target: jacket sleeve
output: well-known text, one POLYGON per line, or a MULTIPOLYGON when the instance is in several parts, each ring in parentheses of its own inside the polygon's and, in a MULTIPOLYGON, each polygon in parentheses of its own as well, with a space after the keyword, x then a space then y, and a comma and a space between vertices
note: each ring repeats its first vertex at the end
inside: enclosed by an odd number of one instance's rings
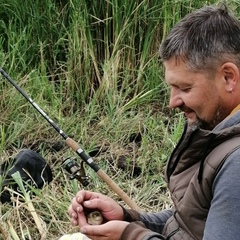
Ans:
POLYGON ((240 221, 240 183, 240 150, 237 150, 228 157, 220 170, 214 180, 213 185, 213 196, 210 209, 208 215, 206 222, 204 233, 203 240, 210 240, 229 239, 227 240, 239 239, 240 233, 239 223, 240 221))
POLYGON ((165 239, 161 234, 154 232, 146 228, 144 224, 140 221, 136 221, 129 224, 126 228, 121 237, 121 240, 154 240, 165 239))
POLYGON ((124 212, 124 219, 122 220, 126 221, 130 222, 130 223, 125 230, 121 238, 123 240, 133 240, 131 239, 140 240, 155 240, 164 239, 164 238, 161 234, 163 228, 167 220, 171 215, 172 217, 172 212, 171 210, 167 210, 156 213, 142 213, 135 210, 127 209, 123 208, 124 212))

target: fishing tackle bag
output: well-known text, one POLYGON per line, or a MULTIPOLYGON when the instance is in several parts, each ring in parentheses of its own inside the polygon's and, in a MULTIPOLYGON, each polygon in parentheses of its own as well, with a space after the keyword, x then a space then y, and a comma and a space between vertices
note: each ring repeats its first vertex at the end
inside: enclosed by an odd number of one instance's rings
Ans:
POLYGON ((9 159, 2 164, 0 170, 0 174, 2 179, 0 197, 0 201, 3 203, 7 202, 11 202, 11 197, 12 195, 9 190, 5 189, 6 187, 15 191, 16 192, 21 194, 22 192, 18 185, 15 181, 12 176, 14 173, 19 172, 21 178, 26 192, 30 191, 32 187, 41 189, 44 185, 52 181, 52 172, 50 167, 42 156, 36 152, 32 150, 28 149, 23 149, 13 159, 9 159))

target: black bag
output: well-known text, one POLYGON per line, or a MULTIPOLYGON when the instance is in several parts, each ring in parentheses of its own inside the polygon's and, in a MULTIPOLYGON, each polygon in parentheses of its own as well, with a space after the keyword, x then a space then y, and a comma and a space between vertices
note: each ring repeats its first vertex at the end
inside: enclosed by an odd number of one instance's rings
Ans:
POLYGON ((33 187, 41 189, 46 183, 50 183, 52 180, 52 172, 49 165, 48 165, 43 157, 36 152, 32 150, 28 149, 23 149, 18 153, 14 159, 10 159, 6 161, 1 165, 0 174, 2 176, 3 180, 1 187, 0 200, 3 203, 7 202, 11 202, 11 193, 3 188, 6 186, 21 194, 22 192, 18 185, 13 178, 12 175, 18 171, 22 179, 25 188, 27 192, 33 187))

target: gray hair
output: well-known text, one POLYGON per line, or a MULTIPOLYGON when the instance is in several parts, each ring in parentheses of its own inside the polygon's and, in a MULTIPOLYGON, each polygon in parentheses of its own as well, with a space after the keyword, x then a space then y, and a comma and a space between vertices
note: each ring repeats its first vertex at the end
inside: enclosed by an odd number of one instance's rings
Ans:
POLYGON ((229 61, 233 62, 240 68, 240 21, 233 15, 229 11, 225 5, 222 5, 217 7, 211 6, 204 7, 196 11, 185 16, 179 23, 174 26, 160 47, 160 55, 163 61, 169 60, 174 57, 178 60, 183 60, 191 70, 200 71, 213 69, 219 64, 229 61))

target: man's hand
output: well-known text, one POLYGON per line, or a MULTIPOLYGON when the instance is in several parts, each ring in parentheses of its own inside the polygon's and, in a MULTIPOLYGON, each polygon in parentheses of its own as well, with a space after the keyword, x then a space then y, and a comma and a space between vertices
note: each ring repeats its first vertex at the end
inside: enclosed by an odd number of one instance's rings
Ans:
POLYGON ((112 220, 123 220, 123 210, 119 204, 109 197, 103 195, 99 193, 92 192, 83 190, 80 190, 73 199, 71 204, 69 207, 68 212, 71 218, 71 223, 76 226, 76 225, 83 226, 88 225, 85 213, 97 210, 101 213, 103 217, 105 222, 112 220))
POLYGON ((113 220, 101 225, 93 225, 95 226, 90 225, 86 225, 80 228, 80 230, 83 234, 87 235, 90 239, 95 240, 120 240, 123 232, 128 224, 130 223, 123 221, 121 221, 113 220))

